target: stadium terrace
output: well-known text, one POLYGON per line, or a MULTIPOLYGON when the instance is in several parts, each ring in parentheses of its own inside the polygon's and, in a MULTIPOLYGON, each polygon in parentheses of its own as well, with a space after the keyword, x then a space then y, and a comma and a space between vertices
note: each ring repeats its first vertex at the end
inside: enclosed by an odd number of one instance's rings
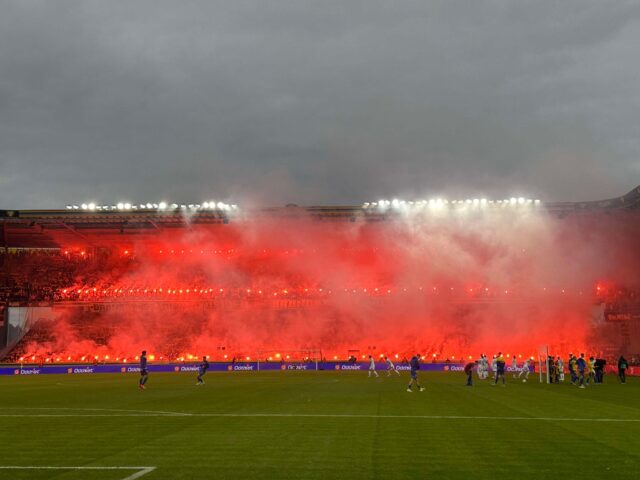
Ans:
POLYGON ((159 202, 80 203, 58 210, 0 210, 2 274, 0 286, 0 354, 6 363, 131 363, 144 348, 160 361, 188 361, 205 355, 218 362, 253 358, 268 362, 295 360, 285 352, 317 351, 322 359, 409 358, 416 352, 436 361, 474 358, 482 352, 503 350, 515 359, 535 357, 541 344, 559 352, 587 350, 610 360, 622 352, 630 358, 639 358, 640 290, 636 273, 640 267, 637 240, 640 229, 640 187, 621 197, 601 201, 549 202, 521 197, 498 199, 375 200, 358 206, 295 206, 252 209, 214 200, 190 204, 159 202))

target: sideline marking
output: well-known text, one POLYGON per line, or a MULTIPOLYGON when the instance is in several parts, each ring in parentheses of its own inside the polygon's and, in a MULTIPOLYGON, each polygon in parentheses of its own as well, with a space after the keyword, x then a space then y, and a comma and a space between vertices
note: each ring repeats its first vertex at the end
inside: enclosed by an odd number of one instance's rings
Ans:
POLYGON ((0 466, 0 470, 77 470, 138 470, 138 471, 128 476, 121 479, 122 480, 134 480, 140 478, 156 469, 156 466, 109 466, 105 467, 91 466, 0 466))
MULTIPOLYGON (((93 411, 102 412, 119 412, 132 413, 137 414, 134 416, 144 416, 139 414, 160 414, 164 416, 188 416, 192 414, 187 413, 151 410, 121 409, 99 408, 84 408, 62 407, 2 407, 6 410, 43 410, 47 411, 52 410, 65 410, 95 412, 93 411)), ((71 416, 92 416, 90 415, 74 415, 71 416)), ((116 415, 108 415, 112 417, 116 415)), ((35 414, 31 416, 38 416, 35 414)))
MULTIPOLYGON (((97 409, 82 409, 49 407, 41 407, 37 408, 23 408, 37 410, 62 410, 110 412, 117 412, 112 414, 104 413, 88 413, 84 414, 64 413, 32 413, 0 414, 0 417, 29 417, 42 418, 71 417, 75 418, 82 417, 184 417, 241 418, 328 418, 367 419, 412 419, 435 420, 491 420, 522 421, 557 421, 607 423, 640 423, 640 419, 610 418, 582 418, 548 417, 496 416, 429 415, 379 415, 357 414, 315 414, 293 413, 201 413, 174 412, 141 410, 97 409)), ((11 409, 22 409, 17 406, 11 409)))

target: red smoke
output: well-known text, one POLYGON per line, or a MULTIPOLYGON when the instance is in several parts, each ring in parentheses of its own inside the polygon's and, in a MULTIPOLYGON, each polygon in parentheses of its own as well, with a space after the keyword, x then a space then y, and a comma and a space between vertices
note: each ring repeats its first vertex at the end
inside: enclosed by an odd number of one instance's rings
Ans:
POLYGON ((637 244, 639 222, 635 213, 575 213, 561 219, 540 210, 524 208, 433 212, 408 214, 378 222, 317 220, 307 217, 283 218, 256 217, 218 225, 163 232, 137 240, 124 240, 113 253, 128 258, 125 268, 98 270, 67 287, 87 297, 107 297, 116 306, 82 313, 78 308, 60 308, 62 313, 48 340, 27 346, 28 353, 66 357, 84 355, 130 359, 143 348, 164 359, 207 354, 215 358, 254 355, 259 351, 320 349, 327 358, 346 357, 348 351, 406 356, 417 352, 441 358, 500 352, 536 356, 538 345, 549 344, 556 353, 600 350, 605 342, 594 339, 600 328, 596 307, 605 284, 637 288, 640 256, 637 244))

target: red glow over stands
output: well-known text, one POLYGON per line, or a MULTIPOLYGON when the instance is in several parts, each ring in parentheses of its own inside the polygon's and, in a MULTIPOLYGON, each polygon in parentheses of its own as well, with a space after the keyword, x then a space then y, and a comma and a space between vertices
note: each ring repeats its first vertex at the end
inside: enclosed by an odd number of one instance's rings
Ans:
MULTIPOLYGON (((422 287, 370 287, 324 289, 317 287, 296 287, 280 288, 275 291, 266 287, 225 287, 206 285, 202 286, 172 285, 166 286, 114 285, 97 287, 90 286, 73 286, 59 290, 57 294, 58 301, 115 301, 153 298, 167 300, 179 298, 190 299, 194 301, 218 298, 241 298, 250 299, 265 296, 288 296, 288 298, 319 298, 335 295, 353 295, 373 297, 380 297, 388 295, 417 295, 435 298, 451 298, 485 300, 498 300, 506 296, 523 298, 530 297, 548 297, 555 294, 567 294, 584 296, 583 290, 568 291, 564 288, 551 289, 543 288, 524 291, 487 287, 464 290, 456 287, 426 289, 422 287)), ((595 299, 601 292, 598 285, 588 294, 595 299)))
POLYGON ((614 348, 622 342, 606 319, 627 322, 638 302, 640 259, 636 241, 640 236, 640 190, 624 197, 599 203, 545 205, 538 210, 487 210, 474 206, 417 213, 356 207, 319 207, 263 210, 226 218, 220 213, 195 213, 187 218, 178 212, 18 212, 2 219, 7 247, 3 259, 8 305, 50 306, 57 318, 30 330, 13 354, 46 362, 137 362, 136 355, 145 348, 159 361, 198 358, 204 353, 214 359, 255 357, 257 351, 283 351, 308 347, 321 350, 327 358, 346 358, 345 351, 359 357, 390 352, 400 358, 420 352, 432 359, 477 358, 481 352, 516 351, 519 358, 535 355, 539 344, 553 344, 559 351, 614 348))

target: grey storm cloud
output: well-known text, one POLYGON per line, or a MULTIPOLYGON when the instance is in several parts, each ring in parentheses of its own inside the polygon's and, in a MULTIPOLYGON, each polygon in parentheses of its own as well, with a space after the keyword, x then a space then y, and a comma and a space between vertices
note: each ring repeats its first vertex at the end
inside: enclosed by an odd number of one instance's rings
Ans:
POLYGON ((62 1, 0 0, 0 208, 48 208, 86 201, 198 201, 213 198, 251 203, 352 204, 384 196, 533 195, 552 200, 583 200, 618 196, 640 183, 640 64, 636 58, 640 39, 640 2, 554 1, 295 1, 62 1))

